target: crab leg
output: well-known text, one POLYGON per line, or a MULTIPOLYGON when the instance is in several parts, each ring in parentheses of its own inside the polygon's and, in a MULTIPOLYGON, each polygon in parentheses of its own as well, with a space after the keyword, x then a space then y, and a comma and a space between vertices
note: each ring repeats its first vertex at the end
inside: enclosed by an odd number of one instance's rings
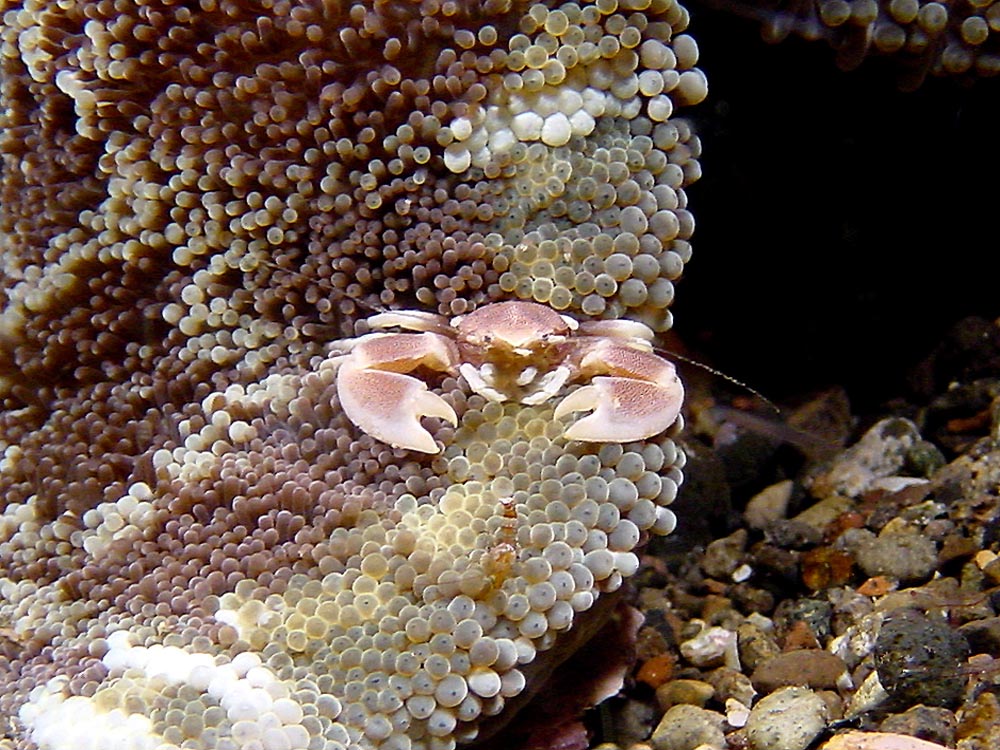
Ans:
POLYGON ((434 333, 417 334, 373 334, 360 338, 341 363, 337 372, 337 388, 339 400, 346 416, 362 431, 392 446, 427 453, 437 453, 439 449, 432 436, 420 423, 422 416, 440 417, 453 425, 457 425, 457 417, 451 406, 439 396, 429 391, 422 381, 407 374, 422 365, 440 371, 452 371, 458 356, 454 345, 449 339, 434 333))
POLYGON ((560 418, 573 411, 594 410, 591 414, 580 419, 568 427, 564 434, 570 439, 595 442, 623 442, 643 440, 664 431, 676 420, 683 402, 684 390, 672 363, 652 353, 618 342, 602 339, 579 360, 579 372, 584 375, 594 376, 592 384, 581 387, 562 400, 555 409, 554 416, 560 418))

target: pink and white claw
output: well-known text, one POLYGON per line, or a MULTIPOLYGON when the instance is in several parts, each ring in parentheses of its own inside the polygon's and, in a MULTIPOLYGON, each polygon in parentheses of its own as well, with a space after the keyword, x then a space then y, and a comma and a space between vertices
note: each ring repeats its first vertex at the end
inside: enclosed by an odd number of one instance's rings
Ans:
POLYGON ((440 450, 433 437, 420 423, 421 417, 435 417, 445 420, 453 426, 457 425, 457 416, 451 406, 441 397, 429 391, 423 382, 409 375, 360 367, 348 361, 340 366, 337 375, 337 389, 341 405, 347 417, 364 432, 392 446, 427 453, 436 453, 440 450))
POLYGON ((555 409, 554 416, 558 419, 573 411, 594 410, 591 414, 576 421, 566 429, 564 434, 568 439, 592 442, 627 442, 643 440, 665 431, 676 419, 683 401, 683 390, 679 383, 673 388, 630 378, 596 376, 592 384, 579 388, 561 401, 555 409))
POLYGON ((571 393, 557 405, 553 415, 558 419, 572 412, 593 410, 591 414, 572 423, 564 432, 568 439, 592 442, 620 442, 641 441, 665 431, 677 420, 684 398, 684 389, 671 363, 653 354, 627 345, 605 341, 588 352, 579 363, 582 374, 605 373, 592 379, 592 384, 584 386, 571 393))
POLYGON ((457 416, 452 408, 444 399, 428 390, 426 384, 417 378, 407 374, 421 366, 441 372, 451 371, 457 363, 458 353, 454 343, 444 336, 430 332, 418 334, 370 334, 357 340, 339 365, 336 383, 339 400, 346 416, 362 431, 392 446, 427 453, 436 453, 440 450, 431 435, 420 423, 422 417, 437 417, 457 426, 457 416))

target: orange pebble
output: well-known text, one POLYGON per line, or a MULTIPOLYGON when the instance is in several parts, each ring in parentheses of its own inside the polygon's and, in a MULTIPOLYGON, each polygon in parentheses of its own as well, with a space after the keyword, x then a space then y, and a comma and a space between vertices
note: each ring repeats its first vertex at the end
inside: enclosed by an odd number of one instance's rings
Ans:
POLYGON ((646 684, 655 689, 664 683, 672 677, 676 660, 674 656, 668 653, 663 653, 645 661, 638 671, 636 675, 637 680, 646 684))
POLYGON ((876 597, 885 595, 896 588, 898 584, 884 576, 875 576, 867 580, 857 588, 857 592, 864 596, 876 597))

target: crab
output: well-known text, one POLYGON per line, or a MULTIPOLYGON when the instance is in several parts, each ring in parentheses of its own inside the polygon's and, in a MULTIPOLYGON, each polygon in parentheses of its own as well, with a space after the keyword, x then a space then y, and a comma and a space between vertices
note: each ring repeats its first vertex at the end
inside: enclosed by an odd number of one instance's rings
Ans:
POLYGON ((569 382, 590 379, 591 383, 570 392, 554 407, 555 420, 577 411, 593 411, 570 424, 564 431, 566 439, 595 442, 629 442, 647 439, 666 430, 677 418, 685 393, 672 363, 653 352, 653 332, 645 325, 630 321, 578 321, 535 302, 508 301, 491 303, 452 319, 422 311, 392 311, 374 315, 366 322, 375 331, 344 342, 335 383, 343 412, 360 430, 391 446, 430 454, 441 451, 431 434, 419 423, 422 417, 436 417, 456 426, 458 419, 454 409, 414 374, 427 369, 463 378, 472 391, 491 401, 539 405, 555 397, 569 382), (414 332, 388 331, 395 328, 414 332))

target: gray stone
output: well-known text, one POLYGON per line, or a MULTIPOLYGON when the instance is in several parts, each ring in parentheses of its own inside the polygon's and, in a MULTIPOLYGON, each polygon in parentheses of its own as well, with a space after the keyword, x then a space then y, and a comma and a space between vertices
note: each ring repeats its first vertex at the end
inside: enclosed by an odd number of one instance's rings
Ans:
POLYGON ((752 529, 762 530, 770 523, 785 518, 794 487, 793 480, 784 480, 766 488, 750 499, 744 512, 744 519, 752 529))
POLYGON ((785 687, 760 700, 750 713, 745 730, 752 750, 805 750, 825 727, 829 718, 827 706, 823 699, 811 690, 803 687, 785 687))
POLYGON ((953 707, 961 701, 965 680, 959 668, 969 654, 968 644, 962 634, 943 623, 931 619, 914 610, 898 610, 888 616, 881 629, 875 644, 874 659, 879 680, 895 705, 925 704, 931 706, 953 707))
POLYGON ((701 565, 706 575, 720 580, 724 580, 729 578, 742 561, 748 538, 748 532, 744 529, 740 529, 728 536, 711 542, 706 549, 701 565))
POLYGON ((842 535, 841 543, 852 551, 856 561, 868 577, 884 576, 908 583, 924 581, 932 575, 937 566, 937 548, 934 542, 921 534, 913 532, 884 533, 876 537, 873 533, 865 529, 853 529, 842 535))
POLYGON ((726 747, 725 736, 722 729, 725 719, 722 715, 693 705, 679 704, 669 709, 658 724, 652 735, 650 743, 655 750, 693 750, 703 745, 721 750, 726 747))

